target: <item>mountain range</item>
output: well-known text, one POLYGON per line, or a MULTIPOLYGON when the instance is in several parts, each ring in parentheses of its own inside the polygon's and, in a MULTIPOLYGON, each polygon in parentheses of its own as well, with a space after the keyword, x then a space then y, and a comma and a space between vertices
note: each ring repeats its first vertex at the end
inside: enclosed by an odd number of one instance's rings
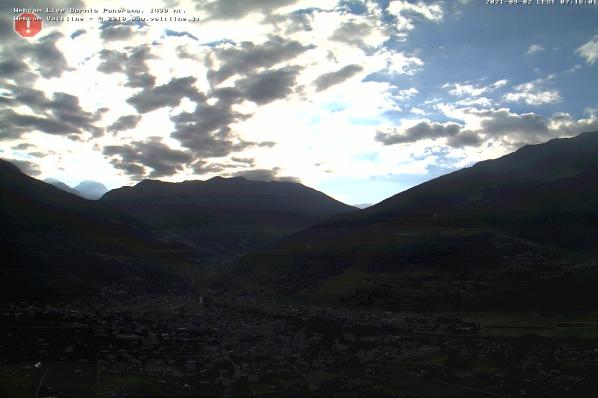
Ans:
POLYGON ((1 283, 3 295, 39 295, 86 294, 110 283, 133 283, 143 289, 186 288, 190 278, 202 273, 206 265, 246 253, 254 247, 265 245, 315 223, 327 216, 354 209, 315 190, 296 183, 250 181, 243 178, 214 178, 208 181, 192 181, 173 183, 145 180, 133 187, 124 187, 109 192, 100 200, 87 200, 77 195, 77 191, 56 180, 42 182, 24 174, 13 164, 0 160, 0 215, 3 221, 0 228, 3 237, 0 248, 4 254, 1 283))
POLYGON ((254 181, 241 177, 226 178, 216 177, 205 181, 200 180, 171 183, 153 180, 145 180, 132 187, 124 187, 107 192, 100 201, 114 209, 131 216, 145 223, 155 230, 182 239, 195 247, 198 251, 211 254, 218 261, 230 259, 268 245, 282 238, 297 232, 331 216, 351 211, 355 209, 316 190, 294 182, 271 181, 254 181))
POLYGON ((191 252, 185 245, 161 241, 150 231, 134 220, 96 201, 90 201, 23 174, 17 167, 0 159, 0 219, 1 250, 3 259, 0 269, 0 297, 17 296, 78 295, 90 293, 108 284, 130 282, 144 289, 165 289, 170 286, 184 287, 185 283, 180 271, 186 267, 192 266, 191 252))
POLYGON ((3 295, 85 294, 110 283, 129 283, 146 289, 187 288, 206 274, 190 272, 210 264, 210 273, 218 275, 212 286, 243 293, 293 296, 310 302, 349 306, 379 306, 397 309, 452 309, 483 310, 559 308, 575 309, 596 307, 598 268, 598 132, 591 132, 565 139, 555 139, 543 144, 526 146, 506 156, 478 164, 434 179, 361 210, 337 201, 320 192, 297 183, 252 181, 238 177, 171 183, 149 180, 107 192, 100 200, 87 200, 21 173, 15 165, 0 160, 1 248, 5 260, 1 266, 3 295))
POLYGON ((95 181, 87 180, 81 182, 74 187, 68 185, 59 180, 52 178, 48 178, 43 181, 65 191, 82 197, 86 199, 92 200, 96 200, 102 197, 108 190, 104 185, 100 183, 95 181))
POLYGON ((222 284, 236 289, 274 294, 292 294, 318 302, 358 305, 373 303, 403 308, 465 307, 469 308, 512 307, 566 307, 593 306, 596 301, 595 284, 598 280, 598 132, 588 132, 573 138, 555 139, 543 144, 526 146, 502 158, 485 161, 430 181, 396 195, 366 209, 335 216, 279 242, 275 247, 249 255, 240 260, 222 284))

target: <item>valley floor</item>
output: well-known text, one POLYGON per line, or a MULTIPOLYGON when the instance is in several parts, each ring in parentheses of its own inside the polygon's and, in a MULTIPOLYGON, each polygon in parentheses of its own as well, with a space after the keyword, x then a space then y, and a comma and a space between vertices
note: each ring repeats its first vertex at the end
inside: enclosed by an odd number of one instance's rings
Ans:
POLYGON ((329 308, 260 298, 219 295, 213 292, 202 295, 171 295, 151 296, 133 293, 113 285, 94 298, 45 302, 20 301, 0 304, 0 395, 4 397, 152 397, 241 396, 440 397, 517 396, 574 397, 593 396, 598 386, 598 313, 559 314, 555 313, 518 313, 482 314, 432 313, 420 314, 379 310, 370 308, 329 308))

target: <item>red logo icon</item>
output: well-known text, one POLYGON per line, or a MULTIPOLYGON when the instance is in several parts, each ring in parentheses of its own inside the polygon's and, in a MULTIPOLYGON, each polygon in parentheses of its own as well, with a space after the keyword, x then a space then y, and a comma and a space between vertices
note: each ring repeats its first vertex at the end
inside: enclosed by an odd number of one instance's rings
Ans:
POLYGON ((35 13, 21 13, 15 20, 14 25, 14 30, 23 37, 32 37, 41 31, 42 27, 42 19, 37 16, 35 13))

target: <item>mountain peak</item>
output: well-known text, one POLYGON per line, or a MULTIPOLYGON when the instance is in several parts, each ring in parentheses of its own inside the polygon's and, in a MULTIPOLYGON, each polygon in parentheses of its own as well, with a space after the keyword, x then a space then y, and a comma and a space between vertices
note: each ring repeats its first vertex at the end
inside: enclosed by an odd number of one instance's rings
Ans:
POLYGON ((248 179, 243 176, 228 177, 216 176, 204 181, 207 182, 223 182, 242 181, 249 181, 248 179))
POLYGON ((9 161, 2 159, 0 159, 0 167, 2 167, 5 171, 9 171, 14 173, 16 172, 20 174, 23 172, 14 164, 9 161))
POLYGON ((157 185, 166 184, 166 182, 158 180, 150 179, 143 179, 134 186, 141 187, 153 186, 157 185))

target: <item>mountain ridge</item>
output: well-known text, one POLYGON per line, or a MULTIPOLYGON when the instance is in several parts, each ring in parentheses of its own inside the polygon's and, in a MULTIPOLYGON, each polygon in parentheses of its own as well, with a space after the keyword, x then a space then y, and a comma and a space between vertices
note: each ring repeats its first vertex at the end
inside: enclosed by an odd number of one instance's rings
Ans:
POLYGON ((152 180, 144 180, 133 186, 120 188, 107 192, 99 201, 146 223, 159 231, 175 235, 192 243, 201 251, 209 250, 216 259, 226 260, 272 243, 332 215, 354 210, 355 208, 340 202, 316 190, 297 183, 276 181, 255 181, 240 177, 215 177, 207 180, 191 180, 175 183, 152 180))
POLYGON ((529 295, 526 305, 540 307, 549 302, 546 276, 563 275, 550 283, 563 282, 553 290, 562 292, 562 302, 554 305, 582 305, 582 298, 594 297, 594 290, 587 281, 598 281, 598 273, 594 272, 598 250, 595 243, 598 238, 598 186, 593 182, 598 180, 598 132, 588 132, 572 138, 551 140, 547 143, 526 147, 500 158, 481 162, 473 166, 445 175, 402 192, 366 209, 334 216, 285 239, 270 249, 255 252, 239 259, 229 277, 235 282, 223 283, 248 292, 261 291, 271 294, 291 294, 326 303, 360 303, 360 295, 380 297, 380 301, 410 308, 493 305, 497 307, 513 306, 512 297, 529 295), (461 285, 476 286, 477 291, 462 290, 461 285))
POLYGON ((9 162, 0 159, 0 201, 3 205, 0 212, 3 222, 0 226, 3 238, 0 244, 0 250, 4 255, 2 267, 2 296, 89 294, 110 283, 124 283, 136 279, 139 287, 157 289, 166 288, 171 285, 183 286, 184 282, 175 269, 191 265, 190 251, 183 246, 163 242, 131 218, 95 201, 87 200, 24 174, 9 162))

